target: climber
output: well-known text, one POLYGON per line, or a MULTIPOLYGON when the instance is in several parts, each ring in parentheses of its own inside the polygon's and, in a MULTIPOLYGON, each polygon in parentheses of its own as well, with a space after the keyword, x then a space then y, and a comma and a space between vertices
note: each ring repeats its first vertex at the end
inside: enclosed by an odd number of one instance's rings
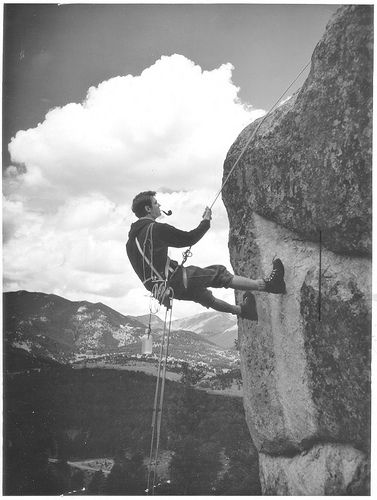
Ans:
POLYGON ((174 298, 196 302, 207 308, 236 315, 246 319, 257 321, 257 315, 255 299, 251 291, 259 291, 277 294, 285 293, 286 288, 284 280, 284 267, 280 259, 274 259, 272 272, 268 278, 262 279, 251 279, 231 274, 223 265, 213 265, 203 268, 195 266, 182 266, 168 257, 168 247, 175 247, 179 248, 193 245, 200 240, 210 227, 211 211, 207 206, 200 223, 196 228, 188 232, 180 230, 170 225, 156 222, 157 218, 161 216, 160 205, 155 197, 156 191, 144 191, 135 197, 132 204, 132 210, 139 219, 130 226, 129 237, 126 247, 129 259, 136 273, 147 289, 151 292, 154 279, 164 280, 169 279, 169 285, 174 291, 174 298), (222 288, 229 288, 246 291, 243 297, 243 302, 239 305, 233 305, 222 300, 215 298, 212 293, 207 287, 222 288))

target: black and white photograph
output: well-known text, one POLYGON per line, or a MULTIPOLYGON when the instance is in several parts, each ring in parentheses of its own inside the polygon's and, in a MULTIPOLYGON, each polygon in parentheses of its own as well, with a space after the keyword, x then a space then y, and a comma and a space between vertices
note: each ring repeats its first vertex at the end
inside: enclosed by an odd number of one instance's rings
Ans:
POLYGON ((2 101, 3 223, 3 459, 2 492, 3 496, 154 496, 372 496, 374 489, 371 479, 372 359, 377 347, 372 334, 372 192, 374 3, 89 3, 6 3, 2 3, 3 91, 2 101))

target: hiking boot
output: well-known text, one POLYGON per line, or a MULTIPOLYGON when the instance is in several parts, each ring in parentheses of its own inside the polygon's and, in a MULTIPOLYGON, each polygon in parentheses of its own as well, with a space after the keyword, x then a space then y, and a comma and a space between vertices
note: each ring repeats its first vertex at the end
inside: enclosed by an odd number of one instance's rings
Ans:
POLYGON ((254 295, 249 291, 246 291, 243 297, 243 302, 241 305, 241 312, 240 317, 246 319, 248 319, 252 321, 257 321, 258 319, 257 311, 256 307, 256 303, 254 295))
POLYGON ((269 277, 264 279, 265 285, 265 291, 269 293, 282 294, 286 293, 286 287, 284 279, 284 268, 283 264, 281 260, 277 258, 273 260, 273 269, 269 277))

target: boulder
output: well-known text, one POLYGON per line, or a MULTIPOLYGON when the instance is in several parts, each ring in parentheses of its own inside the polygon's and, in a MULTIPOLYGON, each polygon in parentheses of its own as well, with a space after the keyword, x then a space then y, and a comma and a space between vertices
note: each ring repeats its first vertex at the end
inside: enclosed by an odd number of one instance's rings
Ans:
MULTIPOLYGON (((371 260, 371 111, 372 33, 373 10, 371 6, 349 6, 338 9, 313 54, 310 74, 300 91, 268 117, 250 143, 222 193, 230 224, 229 251, 235 274, 257 278, 270 274, 273 256, 279 256, 285 265, 287 294, 275 295, 256 292, 258 322, 239 320, 239 340, 246 418, 254 442, 260 453, 260 474, 264 494, 361 494, 369 489, 367 473, 370 453, 371 260), (306 474, 311 475, 304 481, 298 478, 306 474)), ((225 177, 256 126, 254 122, 241 133, 227 155, 223 171, 225 177)))

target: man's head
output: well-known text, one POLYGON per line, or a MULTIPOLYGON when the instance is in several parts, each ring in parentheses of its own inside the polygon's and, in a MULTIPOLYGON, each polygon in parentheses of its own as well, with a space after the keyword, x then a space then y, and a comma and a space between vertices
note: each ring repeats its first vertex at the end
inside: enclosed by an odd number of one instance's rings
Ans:
POLYGON ((156 192, 152 191, 146 191, 142 192, 135 196, 132 203, 132 210, 138 218, 149 216, 155 219, 161 215, 160 206, 155 197, 156 192))

